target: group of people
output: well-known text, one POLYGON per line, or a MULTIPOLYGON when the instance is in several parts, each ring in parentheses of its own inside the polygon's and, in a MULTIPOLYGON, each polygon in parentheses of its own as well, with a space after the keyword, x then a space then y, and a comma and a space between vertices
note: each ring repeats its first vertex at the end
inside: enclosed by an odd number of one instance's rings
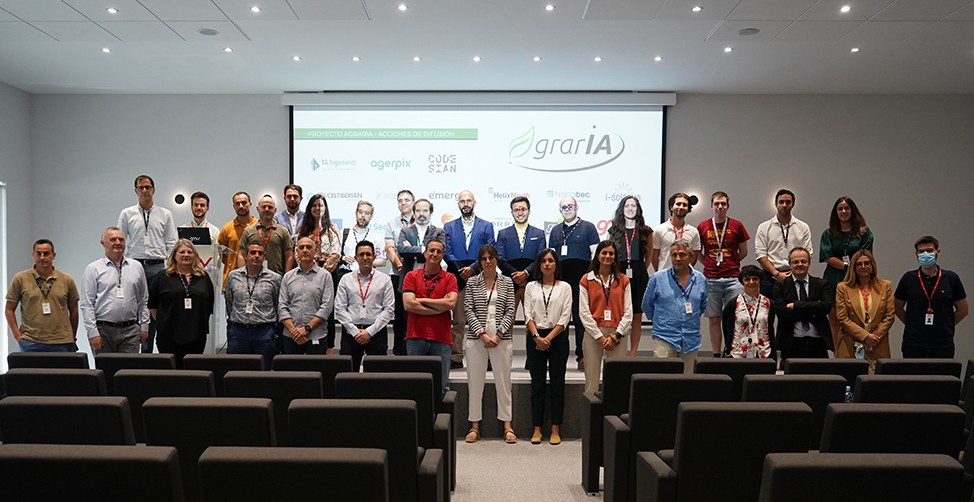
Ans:
POLYGON ((542 443, 546 402, 550 402, 550 444, 558 444, 564 415, 565 377, 570 350, 569 328, 573 326, 576 362, 585 375, 585 393, 598 390, 602 360, 637 355, 643 316, 652 321, 652 351, 656 357, 680 357, 689 373, 702 343, 701 317, 707 317, 713 356, 745 358, 796 357, 890 357, 889 332, 896 317, 904 323, 903 357, 954 357, 953 329, 969 312, 960 277, 936 264, 941 251, 937 239, 924 235, 914 245, 920 268, 905 273, 894 290, 890 281, 879 277, 870 229, 851 197, 837 199, 817 252, 827 268, 822 279, 808 275, 813 251, 810 227, 792 215, 796 195, 785 188, 775 194, 775 216, 756 227, 754 250, 758 265, 741 265, 748 252, 749 233, 741 222, 729 217, 730 196, 718 190, 710 198, 713 215, 695 227, 685 221, 698 198, 679 192, 668 198, 669 218, 654 228, 647 227, 639 200, 631 195, 620 200, 604 241, 593 223, 579 218, 579 202, 567 196, 558 203, 562 219, 548 234, 529 223, 531 202, 521 195, 510 202, 513 224, 495 233, 493 224, 475 215, 475 195, 467 189, 456 196, 460 216, 440 228, 433 224, 433 203, 404 189, 397 194, 398 214, 383 227, 382 235, 371 235, 374 205, 364 200, 357 203, 354 226, 340 230, 332 220, 324 194, 313 194, 302 212, 303 190, 299 185, 285 185, 281 212, 272 195, 262 195, 252 216, 250 194, 238 192, 231 197, 236 217, 218 229, 206 219, 210 201, 203 191, 190 196, 193 220, 177 228, 170 211, 155 204, 153 178, 142 174, 134 180, 138 203, 121 211, 117 224, 104 230, 100 240, 106 254, 85 267, 81 295, 71 276, 54 268, 54 243, 44 238, 33 245, 34 268, 15 274, 7 294, 5 316, 22 351, 75 351, 79 307, 93 352, 168 352, 178 356, 202 352, 214 322, 215 291, 222 291, 226 308, 227 352, 262 354, 267 365, 275 353, 332 354, 337 327, 341 326, 340 353, 350 355, 357 370, 364 355, 387 354, 391 324, 393 354, 439 355, 443 366, 441 386, 448 390, 450 369, 466 366, 469 384, 468 443, 479 440, 485 374, 492 368, 505 441, 513 444, 511 381, 514 325, 518 306, 523 306, 527 362, 531 377, 532 443, 542 443))

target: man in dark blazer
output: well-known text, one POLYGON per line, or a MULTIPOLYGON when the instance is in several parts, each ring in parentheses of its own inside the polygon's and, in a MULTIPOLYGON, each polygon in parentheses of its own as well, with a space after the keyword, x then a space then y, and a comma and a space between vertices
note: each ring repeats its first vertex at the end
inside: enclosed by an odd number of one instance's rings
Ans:
POLYGON ((834 293, 823 279, 809 276, 810 255, 806 249, 797 246, 789 252, 789 262, 792 273, 785 279, 774 284, 773 293, 773 303, 778 323, 776 332, 782 359, 793 358, 828 358, 828 350, 834 350, 831 331, 827 316, 834 304, 834 293))
POLYGON ((424 254, 427 243, 434 239, 445 245, 447 240, 446 235, 442 229, 432 225, 431 220, 433 209, 432 203, 426 199, 418 199, 413 204, 414 223, 402 229, 397 240, 397 251, 403 262, 402 272, 403 276, 410 271, 422 267, 425 262, 424 254))

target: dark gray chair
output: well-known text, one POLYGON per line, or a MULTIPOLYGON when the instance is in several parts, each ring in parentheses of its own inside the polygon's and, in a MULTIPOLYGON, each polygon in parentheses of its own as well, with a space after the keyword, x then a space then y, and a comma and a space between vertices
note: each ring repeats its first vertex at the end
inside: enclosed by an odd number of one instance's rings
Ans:
POLYGON ((135 437, 138 442, 145 442, 145 430, 142 409, 144 402, 153 397, 215 397, 213 374, 208 371, 182 370, 132 370, 124 369, 117 371, 114 378, 115 382, 116 394, 127 398, 130 406, 135 437))
MULTIPOLYGON (((267 398, 186 398, 154 397, 143 404, 147 446, 171 446, 177 448, 185 495, 188 500, 198 500, 200 491, 199 473, 197 463, 201 454, 210 446, 250 446, 271 447, 276 446, 272 402, 267 398)), ((270 483, 274 480, 264 480, 270 483)))
POLYGON ((5 383, 8 396, 107 396, 104 374, 101 370, 81 369, 23 368, 9 370, 5 375, 5 383))
POLYGON ((0 400, 0 430, 4 430, 4 443, 116 445, 134 445, 135 441, 128 401, 125 397, 93 396, 80 397, 74 396, 13 396, 0 400))
POLYGON ((319 371, 322 375, 322 385, 324 398, 334 398, 334 381, 337 374, 353 371, 351 356, 345 355, 310 355, 278 354, 273 358, 271 367, 273 371, 319 371))
POLYGON ((730 376, 734 384, 734 399, 740 401, 742 393, 744 377, 748 375, 775 375, 777 368, 777 362, 773 359, 765 359, 747 358, 743 359, 727 358, 704 358, 695 360, 694 369, 694 374, 722 374, 730 376))
POLYGON ((928 359, 881 359, 877 361, 875 374, 880 375, 945 375, 960 378, 963 367, 961 361, 953 359, 941 358, 930 358, 928 359))
POLYGON ((820 451, 824 453, 930 453, 943 454, 957 458, 962 444, 964 417, 963 411, 955 405, 901 404, 836 403, 828 405, 822 435, 820 451))
MULTIPOLYGON (((974 359, 968 359, 965 368, 964 375, 962 379, 962 391, 961 395, 962 399, 966 399, 970 386, 970 379, 974 374, 974 359)), ((963 408, 965 401, 963 401, 960 403, 963 408)))
POLYGON ((806 452, 812 417, 811 409, 804 403, 691 403, 680 404, 675 448, 672 453, 640 452, 637 456, 637 500, 699 502, 719 500, 723 502, 752 502, 758 498, 764 460, 766 454, 781 452, 806 452))
POLYGON ((39 501, 76 500, 161 502, 180 502, 184 501, 177 452, 171 447, 27 444, 0 444, 0 470, 3 474, 3 499, 12 501, 35 500, 39 501))
POLYGON ((889 403, 912 404, 942 404, 957 405, 961 386, 960 380, 954 376, 934 375, 863 375, 858 377, 856 386, 853 395, 853 401, 857 403, 889 403))
POLYGON ((759 502, 859 502, 869 500, 887 500, 901 502, 922 502, 959 500, 963 471, 955 459, 944 455, 924 454, 772 453, 766 456, 764 463, 759 502))
POLYGON ((308 372, 290 371, 286 372, 260 371, 230 371, 224 376, 225 396, 230 397, 258 397, 271 399, 273 403, 277 441, 280 446, 291 446, 287 419, 288 409, 292 400, 302 398, 318 399, 323 398, 321 376, 320 372, 308 372))
POLYGON ((847 385, 854 389, 857 377, 861 375, 867 375, 869 370, 869 362, 865 360, 853 359, 826 359, 804 358, 791 358, 783 361, 782 368, 785 375, 800 375, 804 374, 815 375, 839 375, 846 379, 847 385))
POLYGON ((840 375, 746 375, 744 381, 742 401, 747 402, 803 402, 811 408, 813 413, 812 430, 809 436, 809 450, 819 449, 826 410, 830 403, 843 403, 847 381, 840 375))
POLYGON ((190 354, 183 358, 182 367, 186 370, 201 370, 213 372, 217 398, 223 396, 223 377, 229 371, 239 370, 248 371, 259 371, 264 369, 263 356, 258 354, 190 354))
POLYGON ((358 448, 381 448, 388 452, 389 498, 391 502, 443 502, 449 500, 449 491, 444 490, 447 479, 442 449, 422 449, 418 440, 417 417, 417 404, 410 400, 362 399, 331 399, 315 400, 297 399, 292 402, 289 414, 291 437, 295 446, 307 447, 358 448))
POLYGON ((352 448, 306 448, 210 447, 198 459, 204 501, 270 501, 285 498, 290 502, 308 502, 326 500, 343 500, 361 502, 389 502, 388 453, 382 449, 352 448), (327 476, 327 483, 322 482, 322 475, 327 476))
POLYGON ((733 382, 728 375, 687 375, 681 374, 661 375, 637 374, 632 376, 629 413, 621 416, 606 416, 604 420, 604 500, 622 502, 633 499, 636 491, 635 460, 636 453, 643 451, 655 452, 675 447, 677 412, 680 403, 697 401, 720 402, 732 401, 733 394, 733 382))
POLYGON ((95 355, 95 367, 105 372, 106 385, 109 395, 115 395, 114 384, 114 376, 117 371, 124 369, 176 369, 176 362, 174 354, 150 353, 104 353, 95 355))
POLYGON ((27 368, 74 369, 90 369, 88 357, 86 353, 78 352, 14 352, 7 355, 8 365, 8 369, 27 368))
POLYGON ((652 357, 638 357, 633 359, 605 360, 602 373, 602 390, 596 394, 582 394, 582 486, 587 493, 598 493, 600 486, 600 469, 603 463, 603 421, 605 416, 622 415, 629 412, 630 381, 634 374, 682 374, 684 370, 684 362, 678 358, 659 359, 652 357))

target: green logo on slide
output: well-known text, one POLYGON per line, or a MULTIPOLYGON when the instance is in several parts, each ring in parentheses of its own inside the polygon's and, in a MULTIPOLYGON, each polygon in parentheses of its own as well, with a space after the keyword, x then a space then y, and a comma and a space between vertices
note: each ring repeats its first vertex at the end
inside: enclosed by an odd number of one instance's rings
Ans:
POLYGON ((525 169, 547 172, 571 172, 589 170, 611 163, 622 155, 625 149, 625 141, 619 134, 609 131, 599 131, 597 126, 593 125, 591 132, 581 135, 572 132, 567 136, 549 136, 537 134, 536 127, 532 126, 525 132, 511 141, 508 148, 509 163, 525 169))

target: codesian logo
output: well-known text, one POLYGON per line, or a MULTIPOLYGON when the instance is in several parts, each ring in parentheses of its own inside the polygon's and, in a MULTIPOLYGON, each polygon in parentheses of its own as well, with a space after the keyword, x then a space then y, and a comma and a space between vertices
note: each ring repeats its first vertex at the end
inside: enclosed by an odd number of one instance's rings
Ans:
POLYGON ((528 170, 548 172, 574 172, 594 169, 610 163, 619 158, 625 151, 625 140, 619 135, 610 131, 601 131, 594 124, 591 131, 580 133, 556 134, 558 133, 542 134, 533 125, 525 132, 510 142, 508 149, 509 163, 528 170))

